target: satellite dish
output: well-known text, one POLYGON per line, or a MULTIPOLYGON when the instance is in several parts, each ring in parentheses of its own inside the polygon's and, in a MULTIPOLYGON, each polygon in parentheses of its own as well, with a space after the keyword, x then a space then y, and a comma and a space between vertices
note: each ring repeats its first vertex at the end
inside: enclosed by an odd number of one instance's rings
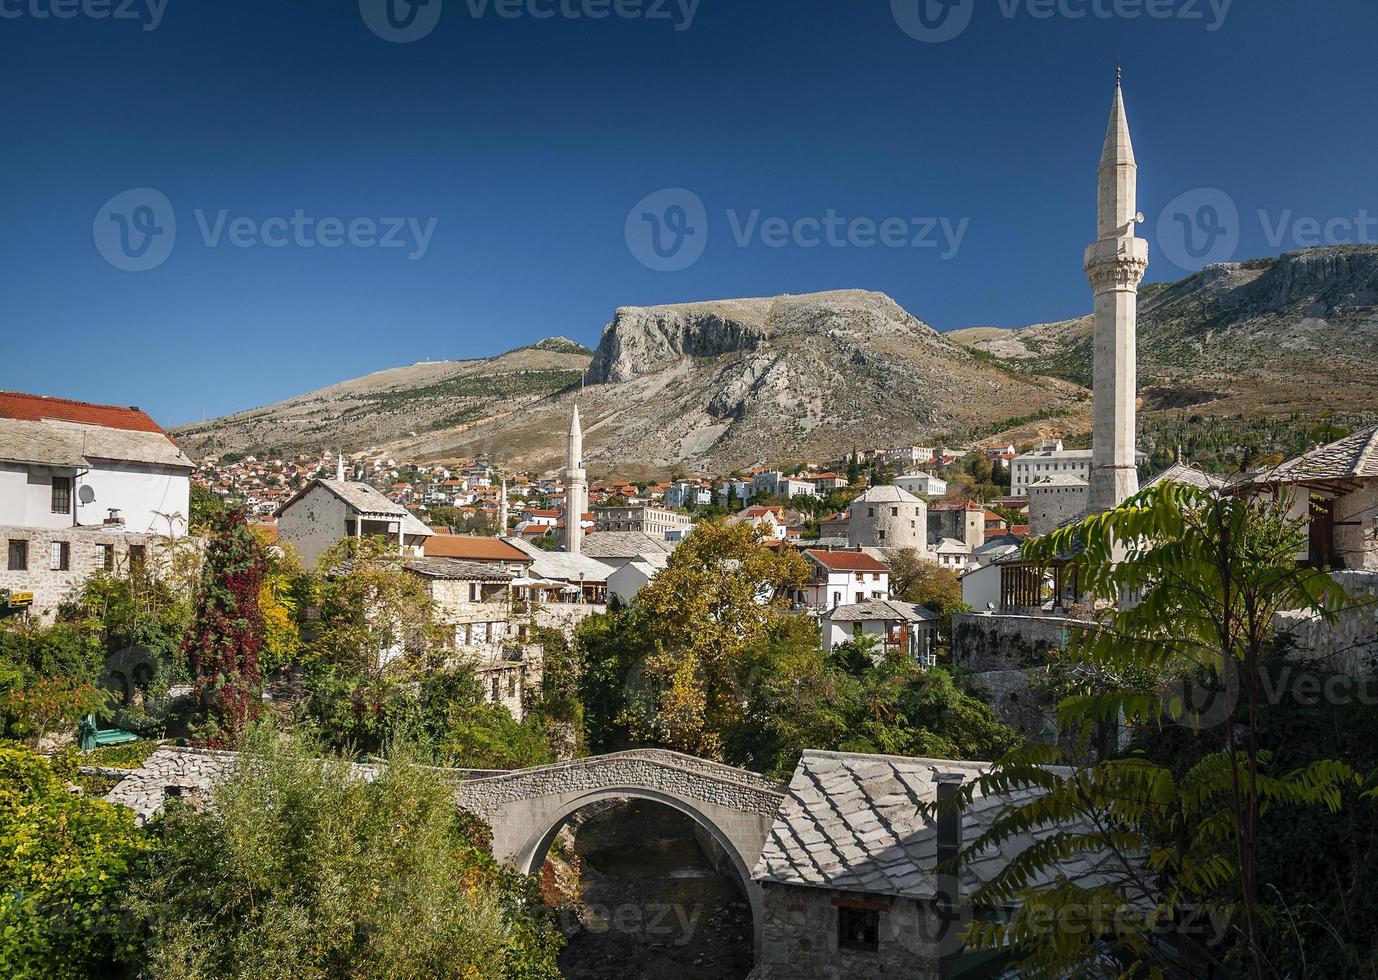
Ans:
POLYGON ((89 505, 95 501, 95 495, 94 490, 89 484, 82 484, 78 490, 78 499, 84 505, 89 505))

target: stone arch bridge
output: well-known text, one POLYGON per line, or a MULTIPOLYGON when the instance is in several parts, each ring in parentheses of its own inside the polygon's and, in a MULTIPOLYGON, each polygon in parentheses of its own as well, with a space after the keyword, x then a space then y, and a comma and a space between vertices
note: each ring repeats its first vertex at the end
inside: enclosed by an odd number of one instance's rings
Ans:
POLYGON ((719 845, 737 873, 751 908, 758 950, 763 920, 762 889, 751 875, 785 795, 783 786, 755 773, 669 751, 641 749, 466 780, 455 789, 458 804, 485 820, 493 830, 493 855, 524 873, 538 872, 560 828, 581 809, 601 801, 628 798, 658 802, 690 817, 719 845))
MULTIPOLYGON (((657 802, 687 815, 715 842, 735 870, 751 908, 758 952, 763 929, 763 893, 752 875, 785 794, 783 785, 751 772, 665 750, 640 749, 509 772, 454 771, 456 803, 484 820, 493 830, 493 856, 524 873, 538 872, 561 826, 583 808, 603 801, 629 798, 657 802)), ((207 793, 234 768, 235 753, 161 746, 138 771, 118 773, 124 778, 105 798, 133 809, 140 823, 159 811, 168 795, 200 797, 207 793)), ((360 778, 371 779, 377 770, 372 763, 354 766, 360 778)))

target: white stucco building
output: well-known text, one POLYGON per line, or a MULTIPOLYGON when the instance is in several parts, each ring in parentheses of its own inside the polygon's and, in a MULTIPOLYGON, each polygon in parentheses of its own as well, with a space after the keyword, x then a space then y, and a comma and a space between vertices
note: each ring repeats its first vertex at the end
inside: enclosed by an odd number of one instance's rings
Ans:
POLYGON ((920 471, 909 473, 895 479, 895 485, 916 496, 929 497, 941 497, 947 493, 949 483, 929 473, 920 471))
POLYGON ((796 605, 815 613, 821 613, 841 605, 855 604, 890 598, 890 569, 885 563, 861 550, 838 551, 818 549, 811 549, 804 552, 811 574, 810 579, 792 597, 796 605))
POLYGON ((0 391, 0 535, 6 551, 0 569, 0 605, 27 608, 36 616, 50 615, 67 595, 93 572, 136 569, 156 560, 159 548, 187 533, 192 462, 147 414, 136 408, 111 406, 0 391))

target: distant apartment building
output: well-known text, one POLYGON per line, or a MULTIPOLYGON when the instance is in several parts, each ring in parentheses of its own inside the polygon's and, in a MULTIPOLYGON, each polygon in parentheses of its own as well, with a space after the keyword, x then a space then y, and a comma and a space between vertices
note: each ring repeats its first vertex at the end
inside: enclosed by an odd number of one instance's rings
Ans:
POLYGON ((674 509, 698 506, 709 506, 712 502, 712 490, 696 482, 688 481, 679 481, 667 488, 664 494, 664 501, 667 507, 674 509))
POLYGON ((599 507, 594 509, 594 532, 628 531, 639 532, 663 539, 672 532, 685 530, 692 526, 694 520, 687 515, 665 508, 648 505, 627 505, 629 506, 599 507))
POLYGON ((898 465, 904 468, 912 468, 925 464, 936 455, 935 447, 915 446, 902 446, 885 450, 882 457, 885 462, 898 465))
POLYGON ((948 483, 944 480, 925 472, 920 471, 909 473, 895 479, 894 484, 899 487, 916 496, 927 497, 941 497, 947 493, 948 483))
POLYGON ((5 547, 4 564, 0 566, 0 607, 27 608, 33 615, 49 615, 91 572, 138 569, 155 560, 162 546, 187 532, 192 463, 155 422, 140 409, 101 405, 11 392, 0 392, 0 535, 5 547))
POLYGON ((1065 450, 1061 441, 1052 440, 1041 443, 1028 452, 1019 455, 1010 461, 1011 483, 1010 497, 1026 497, 1030 484, 1051 476, 1063 476, 1089 480, 1092 450, 1065 450))
POLYGON ((807 478, 813 483, 820 495, 825 495, 830 492, 847 488, 849 484, 846 476, 832 472, 826 472, 811 475, 807 478))

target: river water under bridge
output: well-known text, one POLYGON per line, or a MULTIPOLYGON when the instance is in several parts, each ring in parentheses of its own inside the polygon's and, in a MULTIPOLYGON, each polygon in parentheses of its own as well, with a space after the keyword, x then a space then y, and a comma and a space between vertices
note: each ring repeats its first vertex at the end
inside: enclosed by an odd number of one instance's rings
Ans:
POLYGON ((693 821, 670 808, 646 801, 627 801, 599 813, 577 828, 574 849, 580 860, 583 901, 580 913, 565 915, 566 931, 572 933, 559 961, 564 977, 573 980, 742 980, 752 967, 752 927, 750 910, 736 880, 717 871, 695 838, 693 821))

